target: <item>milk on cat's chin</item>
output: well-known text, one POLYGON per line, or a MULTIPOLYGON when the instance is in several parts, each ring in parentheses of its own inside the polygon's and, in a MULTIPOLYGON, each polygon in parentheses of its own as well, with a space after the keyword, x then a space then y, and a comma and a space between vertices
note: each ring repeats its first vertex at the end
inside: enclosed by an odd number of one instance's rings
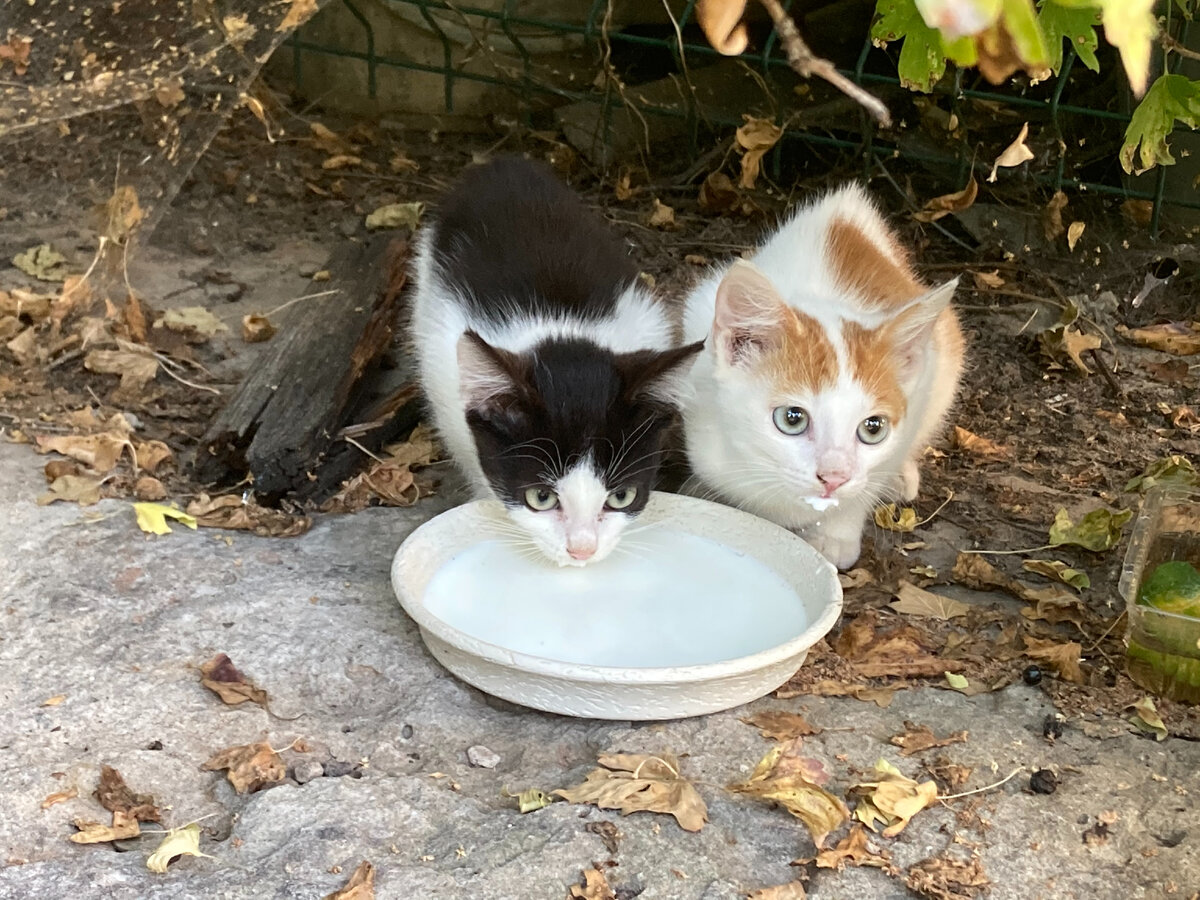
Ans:
POLYGON ((608 557, 619 544, 621 535, 632 519, 630 515, 600 508, 589 522, 579 523, 575 521, 568 522, 560 507, 547 511, 535 511, 523 506, 506 506, 509 517, 529 538, 531 544, 538 549, 546 559, 560 567, 583 567, 591 565, 608 557), (580 526, 594 532, 595 540, 595 551, 585 559, 573 558, 568 549, 568 535, 573 532, 577 533, 580 526))

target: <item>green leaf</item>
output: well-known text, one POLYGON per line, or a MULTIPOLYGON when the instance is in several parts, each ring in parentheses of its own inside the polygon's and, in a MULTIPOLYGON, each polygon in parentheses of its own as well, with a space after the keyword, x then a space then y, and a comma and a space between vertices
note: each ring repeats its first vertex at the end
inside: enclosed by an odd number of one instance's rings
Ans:
POLYGON ((1055 560, 1025 560, 1022 567, 1027 571, 1042 575, 1048 578, 1071 586, 1080 591, 1087 589, 1091 584, 1089 576, 1082 571, 1069 567, 1066 563, 1055 560))
POLYGON ((1038 20, 1047 39, 1049 56, 1049 64, 1055 75, 1059 73, 1063 60, 1062 40, 1066 39, 1074 48, 1081 61, 1094 72, 1099 72, 1099 62, 1096 56, 1099 38, 1095 29, 1101 22, 1100 9, 1084 7, 1067 7, 1054 0, 1042 0, 1038 20))
POLYGON ((925 23, 913 0, 878 0, 876 11, 880 17, 872 27, 871 36, 874 43, 880 47, 897 40, 904 39, 898 63, 898 75, 903 86, 928 93, 945 73, 946 62, 942 39, 938 31, 925 23))
POLYGON ((1145 697, 1130 707, 1134 714, 1129 720, 1139 731, 1153 736, 1155 740, 1160 742, 1166 739, 1168 735, 1168 730, 1157 711, 1154 701, 1149 697, 1145 697))
POLYGON ((1200 487, 1200 475, 1186 456, 1173 454, 1149 464, 1141 475, 1136 476, 1125 485, 1124 489, 1127 493, 1136 490, 1144 493, 1159 483, 1189 487, 1200 487))
POLYGON ((1200 84, 1176 73, 1159 76, 1134 112, 1126 132, 1120 155, 1121 165, 1127 173, 1141 173, 1159 164, 1170 165, 1175 163, 1166 140, 1177 120, 1191 128, 1200 127, 1200 84), (1134 153, 1137 151, 1140 167, 1134 165, 1134 153))
POLYGON ((947 671, 944 673, 948 686, 954 689, 961 691, 969 688, 969 682, 967 678, 961 675, 947 671))
POLYGON ((1004 0, 1001 15, 1005 27, 1013 40, 1015 49, 1026 68, 1047 65, 1049 58, 1046 42, 1031 0, 1004 0))
POLYGON ((1089 512, 1076 524, 1072 523, 1069 515, 1065 509, 1060 509, 1049 531, 1049 546, 1074 545, 1097 552, 1104 551, 1116 545, 1120 539, 1123 527, 1132 517, 1133 513, 1129 510, 1113 512, 1102 507, 1089 512))

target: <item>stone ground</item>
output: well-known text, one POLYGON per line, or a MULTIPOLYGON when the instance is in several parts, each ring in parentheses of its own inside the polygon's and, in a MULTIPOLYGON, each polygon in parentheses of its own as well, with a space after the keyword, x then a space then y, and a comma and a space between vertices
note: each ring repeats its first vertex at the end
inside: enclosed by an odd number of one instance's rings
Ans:
MULTIPOLYGON (((969 741, 934 752, 975 770, 965 790, 995 782, 1017 767, 1054 769, 1062 784, 1053 796, 1030 793, 1027 772, 990 791, 922 812, 888 847, 902 868, 929 857, 979 855, 997 900, 1063 897, 1134 898, 1187 897, 1200 887, 1195 798, 1200 794, 1200 747, 1178 739, 1157 743, 1114 727, 1108 740, 1088 736, 1073 722, 1053 745, 1041 733, 1052 708, 1039 689, 1022 685, 974 697, 932 689, 900 692, 888 709, 846 698, 765 699, 743 709, 674 723, 583 722, 525 710, 490 698, 452 678, 431 658, 391 592, 387 573, 394 549, 417 524, 443 507, 442 501, 321 520, 310 533, 290 541, 183 529, 153 540, 139 532, 126 502, 102 501, 95 522, 74 505, 35 506, 44 484, 39 459, 27 447, 0 444, 0 584, 5 616, 0 641, 0 847, 0 897, 315 898, 339 887, 361 859, 376 864, 378 897, 563 898, 584 869, 612 857, 608 878, 620 897, 732 899, 798 875, 788 861, 814 854, 805 829, 785 812, 722 789, 745 776, 769 744, 738 718, 758 709, 794 709, 827 730, 806 744, 843 786, 882 755, 919 778, 917 758, 902 759, 887 741, 906 719, 931 725, 938 734, 967 728, 969 741), (562 803, 522 816, 504 791, 562 788, 582 780, 600 751, 677 752, 709 806, 709 824, 699 833, 685 833, 668 817, 642 813, 626 816, 562 803), (72 819, 106 816, 91 795, 105 762, 168 808, 167 826, 200 820, 208 859, 183 858, 157 876, 143 864, 160 837, 151 834, 127 852, 68 843, 72 819), (290 777, 277 787, 242 797, 201 763, 221 748, 265 739, 279 749, 303 737, 309 752, 285 751, 290 777), (272 696, 271 713, 249 704, 227 708, 199 684, 198 665, 223 651, 272 696), (1086 845, 1082 835, 1108 810, 1119 815, 1106 842, 1086 845), (495 769, 472 768, 465 752, 482 744, 501 756, 495 769), (614 854, 588 826, 613 821, 622 835, 614 854), (73 786, 79 797, 42 810, 42 798, 73 786)), ((873 869, 816 870, 807 886, 811 898, 908 897, 902 882, 873 869)))

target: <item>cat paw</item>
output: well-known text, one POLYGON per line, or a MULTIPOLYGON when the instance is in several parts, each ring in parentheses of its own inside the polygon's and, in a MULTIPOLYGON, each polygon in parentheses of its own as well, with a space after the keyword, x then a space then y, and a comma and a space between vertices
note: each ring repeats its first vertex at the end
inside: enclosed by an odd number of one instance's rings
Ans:
POLYGON ((920 472, 918 463, 914 460, 910 460, 904 463, 901 473, 902 500, 909 503, 917 497, 920 485, 920 472))
POLYGON ((861 551, 861 534, 856 534, 852 536, 840 536, 819 532, 815 534, 804 535, 805 539, 827 559, 840 570, 849 570, 859 558, 861 551))

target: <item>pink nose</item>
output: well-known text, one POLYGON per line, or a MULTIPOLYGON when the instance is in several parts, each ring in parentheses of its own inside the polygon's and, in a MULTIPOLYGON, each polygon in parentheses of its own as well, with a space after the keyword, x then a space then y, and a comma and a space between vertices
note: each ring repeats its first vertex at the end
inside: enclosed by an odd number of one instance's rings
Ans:
POLYGON ((576 560, 583 561, 591 558, 595 552, 595 547, 569 547, 567 549, 570 557, 576 560))
POLYGON ((846 483, 849 479, 848 475, 840 472, 836 472, 822 473, 818 472, 817 477, 820 482, 825 486, 825 497, 831 496, 840 486, 846 483))

